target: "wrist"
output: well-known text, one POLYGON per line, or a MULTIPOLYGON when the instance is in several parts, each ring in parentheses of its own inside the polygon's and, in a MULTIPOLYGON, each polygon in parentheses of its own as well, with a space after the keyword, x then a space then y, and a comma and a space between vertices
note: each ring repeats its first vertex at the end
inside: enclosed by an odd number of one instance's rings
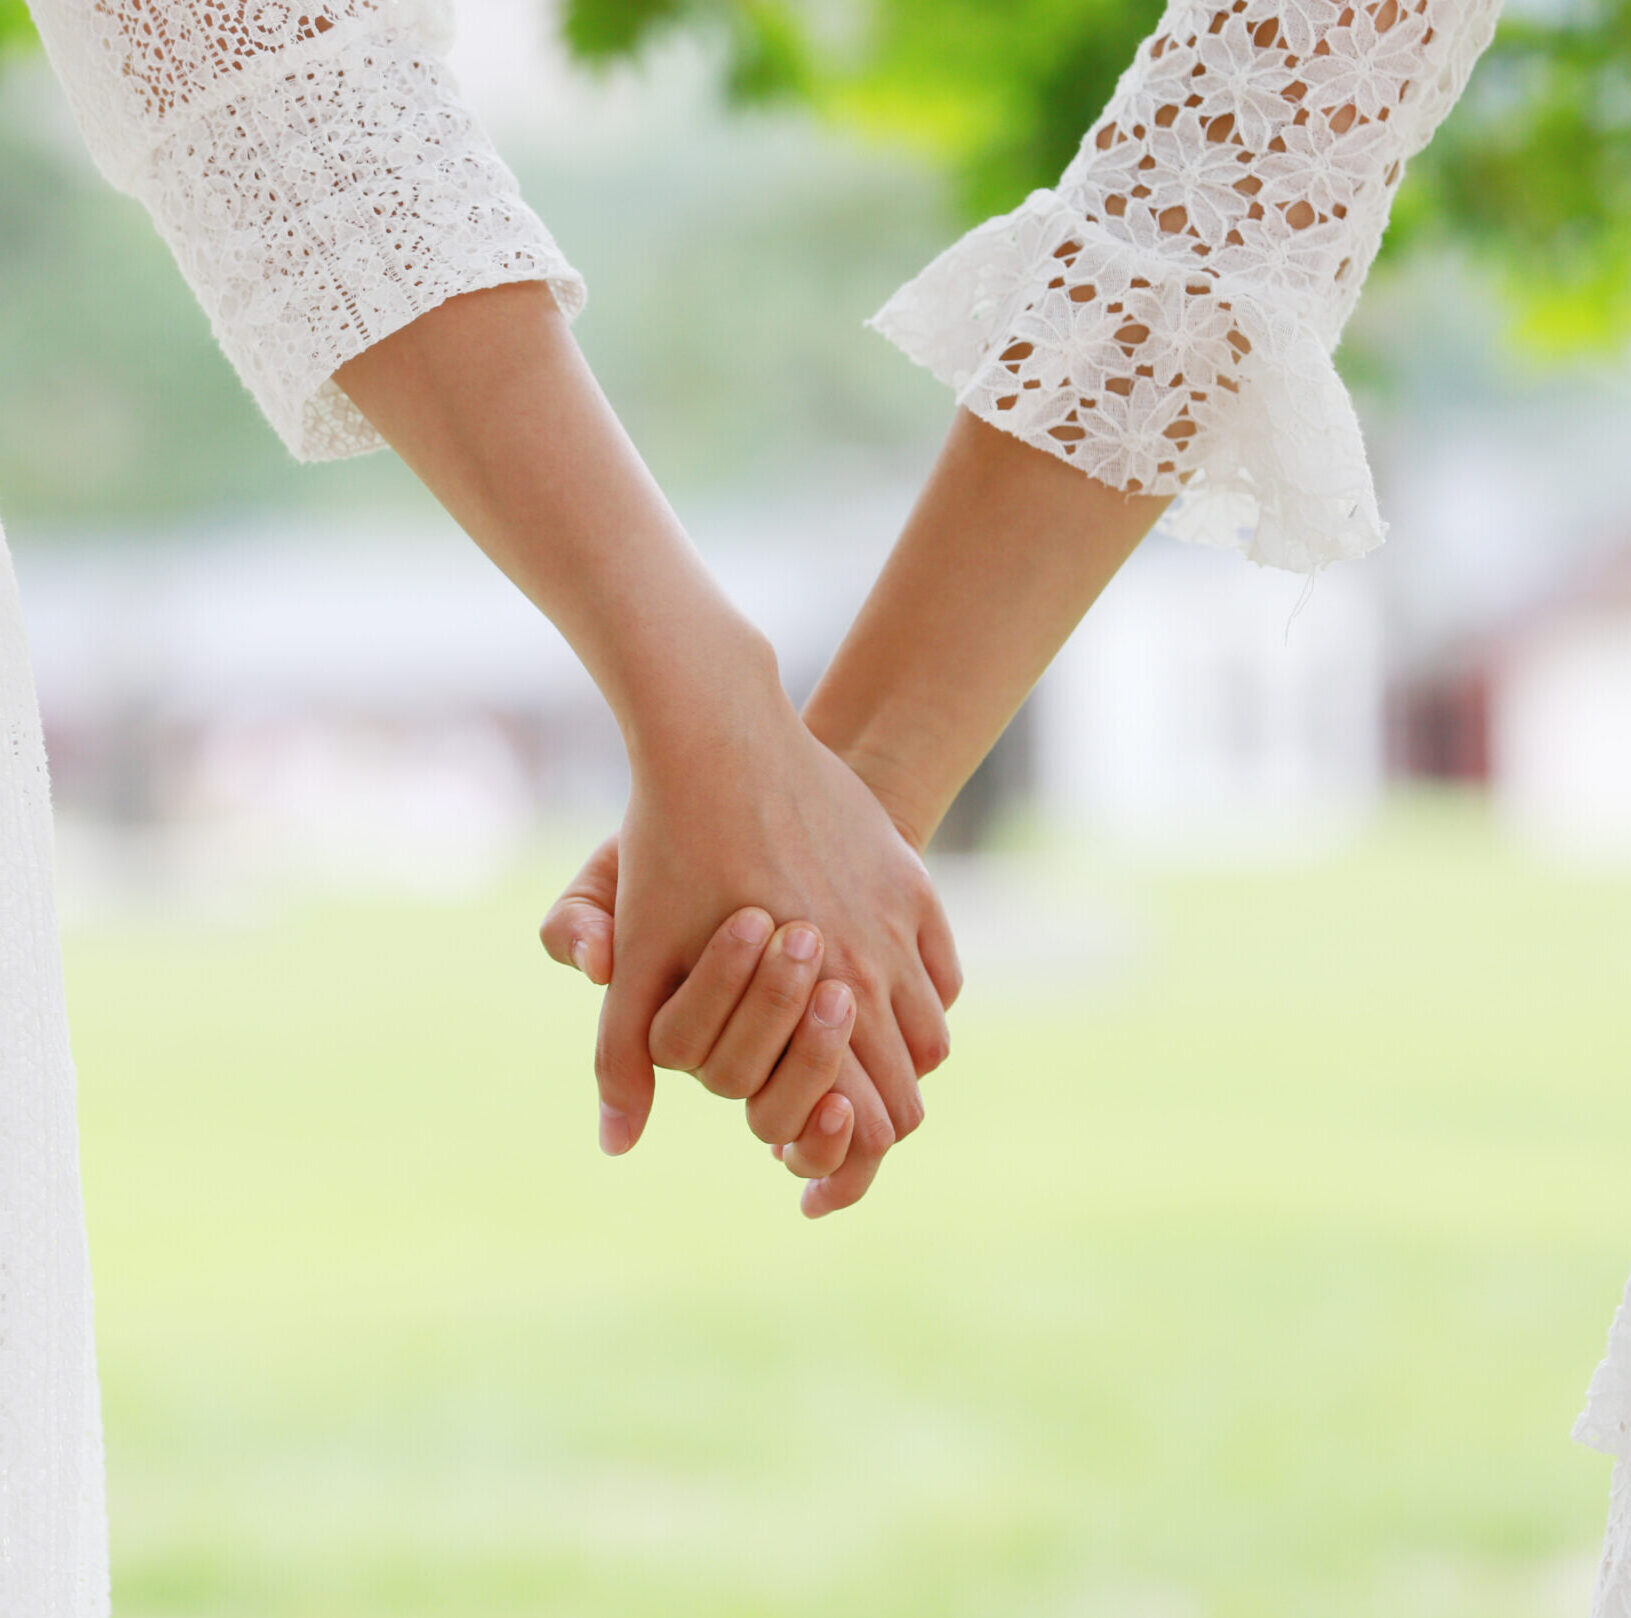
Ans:
POLYGON ((842 724, 836 714, 824 711, 819 691, 805 708, 804 721, 813 736, 845 763, 868 788, 908 844, 921 856, 962 783, 940 782, 914 758, 913 750, 901 747, 886 725, 842 724))
POLYGON ((660 660, 632 689, 630 700, 619 707, 618 715, 633 772, 637 778, 667 777, 679 766, 688 773, 703 759, 721 760, 745 746, 761 746, 782 731, 802 731, 801 721, 782 687, 776 654, 768 639, 745 619, 726 613, 688 637, 682 654, 660 660))

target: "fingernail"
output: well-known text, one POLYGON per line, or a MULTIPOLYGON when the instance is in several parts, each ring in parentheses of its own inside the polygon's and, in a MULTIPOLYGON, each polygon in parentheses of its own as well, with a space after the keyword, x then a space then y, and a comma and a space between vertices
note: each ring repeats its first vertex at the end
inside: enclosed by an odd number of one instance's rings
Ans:
POLYGON ((762 946, 770 935, 773 927, 769 917, 763 911, 749 911, 736 917, 731 926, 732 934, 741 941, 752 946, 762 946))
POLYGON ((823 1134, 831 1136, 839 1134, 845 1126, 849 1108, 840 1100, 830 1099, 824 1103, 818 1123, 818 1127, 823 1134))
POLYGON ((841 982, 829 981, 821 986, 815 998, 813 1013, 816 1021, 827 1027, 838 1027, 848 1015, 851 999, 849 988, 841 982))
POLYGON ((588 975, 587 961, 588 957, 588 944, 586 939, 579 937, 572 942, 570 953, 573 964, 583 975, 588 975))
POLYGON ((599 1140, 602 1151, 609 1156, 618 1156, 627 1152, 633 1144, 631 1120, 624 1113, 602 1102, 600 1110, 599 1140))
POLYGON ((805 927, 796 927, 790 931, 785 940, 784 949, 788 957, 795 961, 806 962, 814 958, 818 948, 819 942, 817 935, 813 930, 805 927))

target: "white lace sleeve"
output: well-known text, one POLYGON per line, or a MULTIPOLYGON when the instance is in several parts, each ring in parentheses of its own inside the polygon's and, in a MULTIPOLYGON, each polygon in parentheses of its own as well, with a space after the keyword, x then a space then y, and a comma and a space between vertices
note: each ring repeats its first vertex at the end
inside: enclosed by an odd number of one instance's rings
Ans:
POLYGON ((440 57, 450 37, 448 0, 30 0, 35 21, 102 173, 147 207, 206 311, 222 347, 289 448, 302 460, 334 459, 379 447, 379 437, 330 378, 342 363, 453 295, 511 281, 546 280, 569 315, 582 307, 584 288, 462 102, 440 57))
POLYGON ((955 389, 960 403, 980 417, 1126 491, 1179 496, 1166 525, 1185 537, 1238 548, 1257 561, 1303 571, 1374 547, 1384 537, 1360 431, 1331 355, 1379 245, 1401 171, 1452 107, 1494 31, 1500 0, 1172 0, 1056 188, 1034 192, 1017 210, 973 230, 894 296, 872 324, 955 389))

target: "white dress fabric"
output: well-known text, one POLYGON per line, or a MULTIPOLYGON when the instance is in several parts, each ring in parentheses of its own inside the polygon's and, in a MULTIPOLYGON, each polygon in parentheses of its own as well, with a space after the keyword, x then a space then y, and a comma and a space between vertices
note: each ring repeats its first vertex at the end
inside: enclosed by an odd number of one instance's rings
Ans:
POLYGON ((1631 1618, 1631 1283, 1611 1325, 1607 1353, 1590 1384, 1584 1409, 1574 1428, 1574 1438, 1614 1458, 1610 1494, 1609 1520, 1592 1618, 1631 1618))
POLYGON ((1304 572, 1370 550, 1385 537, 1359 426, 1331 356, 1380 243, 1401 173, 1457 100, 1495 28, 1501 0, 1172 0, 1058 184, 966 235, 893 297, 872 324, 947 384, 972 413, 1123 491, 1179 497, 1164 524, 1182 537, 1238 548, 1257 561, 1304 572))
POLYGON ((74 1074, 70 1056, 54 908, 51 821, 45 757, 9 552, 0 533, 0 1614, 46 1618, 98 1618, 107 1610, 108 1586, 101 1431, 91 1316, 91 1290, 79 1185, 74 1074))
MULTIPOLYGON (((323 0, 311 7, 270 0, 30 0, 33 16, 97 164, 113 184, 145 204, 209 316, 220 343, 289 450, 300 460, 338 459, 383 442, 330 378, 338 366, 451 296, 507 282, 545 280, 569 316, 583 304, 583 283, 519 194, 516 183, 464 106, 441 58, 451 31, 446 0, 323 0)), ((0 539, 0 1618, 103 1618, 109 1604, 101 1438, 90 1285, 78 1173, 74 1091, 56 931, 46 764, 9 555, 0 539)))
POLYGON ((202 304, 222 347, 289 448, 300 460, 336 459, 381 446, 380 438, 330 378, 340 365, 452 295, 517 280, 545 280, 568 315, 583 305, 583 286, 463 103, 441 58, 451 37, 451 0, 324 0, 310 7, 283 0, 30 0, 33 16, 97 165, 113 184, 145 204, 202 304))

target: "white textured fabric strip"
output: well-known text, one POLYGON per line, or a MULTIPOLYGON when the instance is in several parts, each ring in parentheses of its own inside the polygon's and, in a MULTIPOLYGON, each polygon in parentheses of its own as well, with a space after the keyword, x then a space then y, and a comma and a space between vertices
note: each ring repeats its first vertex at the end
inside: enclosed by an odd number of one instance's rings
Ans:
POLYGON ((1574 1427, 1574 1437, 1580 1442, 1622 1460, 1631 1459, 1631 1283, 1628 1287, 1612 1323, 1606 1355, 1594 1375, 1587 1393, 1586 1404, 1574 1427))
POLYGON ((1239 549, 1256 561, 1304 572, 1372 548, 1385 537, 1358 422, 1331 357, 1379 245, 1405 161, 1425 144, 1461 93, 1496 24, 1501 0, 1173 0, 1057 185, 971 232, 898 292, 871 323, 947 384, 971 412, 1121 490, 1178 497, 1164 525, 1184 538, 1239 549))
POLYGON ((52 839, 46 763, 10 555, 0 534, 0 1614, 45 1618, 101 1618, 109 1606, 101 1430, 92 1324, 92 1298, 80 1193, 75 1098, 54 908, 52 839))
POLYGON ((1574 1428, 1575 1439, 1614 1457, 1609 1516, 1593 1618, 1631 1618, 1631 1282, 1611 1325, 1607 1351, 1590 1384, 1585 1406, 1574 1428))
POLYGON ((381 439, 330 378, 338 366, 452 296, 507 282, 544 279, 569 316, 582 308, 584 286, 463 104, 440 57, 451 34, 448 0, 333 0, 312 9, 269 0, 29 0, 39 29, 95 159, 110 181, 146 205, 208 315, 221 346, 292 453, 308 461, 340 458, 380 447, 381 439))
MULTIPOLYGON (((271 0, 30 0, 32 13, 97 164, 113 183, 145 203, 210 318, 217 338, 283 440, 299 459, 334 459, 380 446, 380 439, 330 379, 341 364, 449 297, 508 281, 546 280, 569 316, 583 305, 584 288, 460 99, 440 58, 451 36, 448 0, 329 0, 311 9, 271 0)), ((74 1094, 55 923, 46 763, 10 563, 0 540, 0 1616, 21 1618, 99 1618, 109 1607, 101 1434, 89 1274, 79 1184, 74 1094)))

